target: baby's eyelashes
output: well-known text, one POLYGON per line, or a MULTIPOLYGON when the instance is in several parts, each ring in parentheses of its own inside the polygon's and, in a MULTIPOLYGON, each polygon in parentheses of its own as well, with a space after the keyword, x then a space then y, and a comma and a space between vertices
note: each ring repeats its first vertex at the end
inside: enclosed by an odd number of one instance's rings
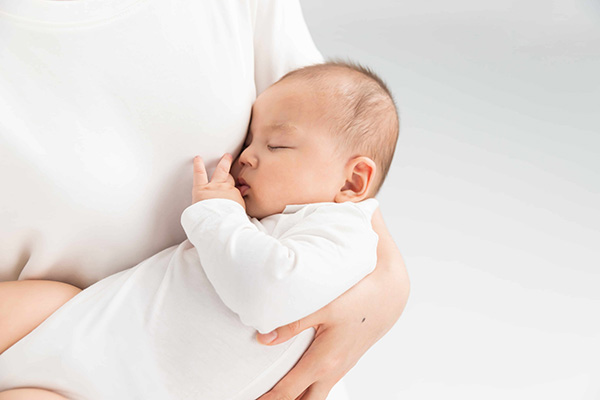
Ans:
POLYGON ((285 146, 277 146, 267 145, 267 148, 272 151, 274 150, 281 149, 286 149, 291 147, 285 146))

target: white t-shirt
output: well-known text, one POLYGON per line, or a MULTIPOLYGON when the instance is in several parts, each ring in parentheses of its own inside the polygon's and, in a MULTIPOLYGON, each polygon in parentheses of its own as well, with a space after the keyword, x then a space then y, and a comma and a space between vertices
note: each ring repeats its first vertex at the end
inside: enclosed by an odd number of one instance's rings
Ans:
POLYGON ((371 227, 371 217, 378 203, 372 199, 359 203, 324 203, 289 206, 282 213, 259 220, 248 218, 240 205, 230 200, 212 199, 199 202, 187 208, 181 218, 189 240, 159 253, 132 268, 103 279, 74 297, 27 336, 0 355, 0 391, 18 387, 38 387, 50 389, 74 400, 134 399, 155 400, 173 399, 253 400, 267 391, 291 369, 312 341, 313 330, 308 330, 280 345, 263 347, 255 339, 255 328, 265 332, 313 313, 343 293, 376 267, 377 236, 371 227))
POLYGON ((237 153, 247 130, 251 106, 257 94, 292 68, 323 61, 310 38, 297 0, 90 0, 82 1, 0 0, 0 180, 3 194, 0 203, 0 280, 29 279, 53 279, 85 287, 104 277, 129 267, 185 238, 178 218, 190 201, 192 158, 199 153, 212 169, 223 152, 237 153))

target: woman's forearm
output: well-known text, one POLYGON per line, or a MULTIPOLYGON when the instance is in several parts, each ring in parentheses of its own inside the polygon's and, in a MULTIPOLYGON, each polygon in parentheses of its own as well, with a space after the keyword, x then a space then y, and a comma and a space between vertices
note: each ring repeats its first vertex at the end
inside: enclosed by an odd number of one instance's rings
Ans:
POLYGON ((398 248, 386 226, 380 209, 377 209, 373 215, 372 221, 372 225, 379 238, 377 253, 378 259, 376 270, 372 274, 378 274, 382 275, 382 279, 372 280, 380 284, 385 281, 385 285, 379 286, 389 301, 390 308, 393 310, 388 316, 389 320, 389 328, 380 334, 382 336, 390 329, 398 319, 402 313, 408 300, 410 289, 410 283, 406 267, 402 256, 398 248))
POLYGON ((260 400, 295 399, 303 393, 311 393, 311 399, 324 400, 335 383, 352 368, 367 350, 390 330, 402 313, 408 299, 410 287, 407 271, 400 253, 384 223, 381 213, 378 209, 372 217, 372 227, 379 236, 377 266, 374 271, 337 299, 319 311, 295 323, 278 328, 273 334, 259 336, 259 341, 273 345, 283 342, 310 327, 317 327, 317 336, 300 361, 271 391, 260 398, 260 400))

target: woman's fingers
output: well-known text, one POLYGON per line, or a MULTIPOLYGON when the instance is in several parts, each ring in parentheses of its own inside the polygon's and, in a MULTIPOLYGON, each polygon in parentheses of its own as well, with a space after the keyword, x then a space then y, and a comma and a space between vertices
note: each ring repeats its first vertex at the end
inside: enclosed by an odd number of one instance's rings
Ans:
POLYGON ((269 400, 294 399, 301 398, 303 394, 317 380, 319 371, 319 364, 322 360, 320 359, 321 353, 308 350, 302 357, 293 369, 283 378, 267 393, 257 400, 269 400))
POLYGON ((202 185, 206 185, 208 182, 208 178, 205 166, 201 157, 200 156, 196 156, 193 161, 193 187, 195 188, 202 185))
POLYGON ((229 154, 224 154, 219 161, 212 177, 211 182, 227 182, 230 175, 229 172, 231 167, 232 161, 232 156, 229 154))
POLYGON ((257 333, 257 339, 261 344, 268 345, 274 345, 282 343, 290 339, 308 328, 315 327, 320 324, 320 320, 324 317, 324 310, 322 309, 300 320, 278 328, 275 330, 266 334, 257 333))
POLYGON ((258 399, 263 400, 299 399, 306 400, 325 400, 329 392, 333 387, 354 364, 344 359, 344 349, 349 343, 337 343, 338 334, 333 330, 319 328, 313 342, 296 365, 285 377, 281 379, 272 390, 258 399))
MULTIPOLYGON (((318 326, 315 339, 296 366, 268 393, 259 400, 280 400, 284 399, 309 400, 324 400, 331 389, 356 363, 364 353, 390 329, 405 307, 410 287, 404 263, 400 254, 384 224, 379 211, 373 216, 373 226, 379 237, 377 266, 374 271, 335 300, 315 313, 295 323, 276 329, 277 337, 270 344, 281 343, 310 326, 318 326)), ((269 335, 258 335, 259 342, 268 342, 269 335)))
POLYGON ((328 385, 321 383, 315 383, 308 388, 305 392, 298 400, 326 400, 327 397, 333 386, 328 385))

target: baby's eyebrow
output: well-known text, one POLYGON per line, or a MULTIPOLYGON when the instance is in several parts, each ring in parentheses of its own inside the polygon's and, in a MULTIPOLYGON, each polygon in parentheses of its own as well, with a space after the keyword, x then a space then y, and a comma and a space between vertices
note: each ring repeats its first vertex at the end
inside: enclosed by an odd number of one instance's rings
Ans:
POLYGON ((283 122, 285 123, 275 123, 271 124, 268 126, 269 130, 274 131, 282 131, 286 133, 294 133, 298 130, 296 126, 288 122, 283 122))

